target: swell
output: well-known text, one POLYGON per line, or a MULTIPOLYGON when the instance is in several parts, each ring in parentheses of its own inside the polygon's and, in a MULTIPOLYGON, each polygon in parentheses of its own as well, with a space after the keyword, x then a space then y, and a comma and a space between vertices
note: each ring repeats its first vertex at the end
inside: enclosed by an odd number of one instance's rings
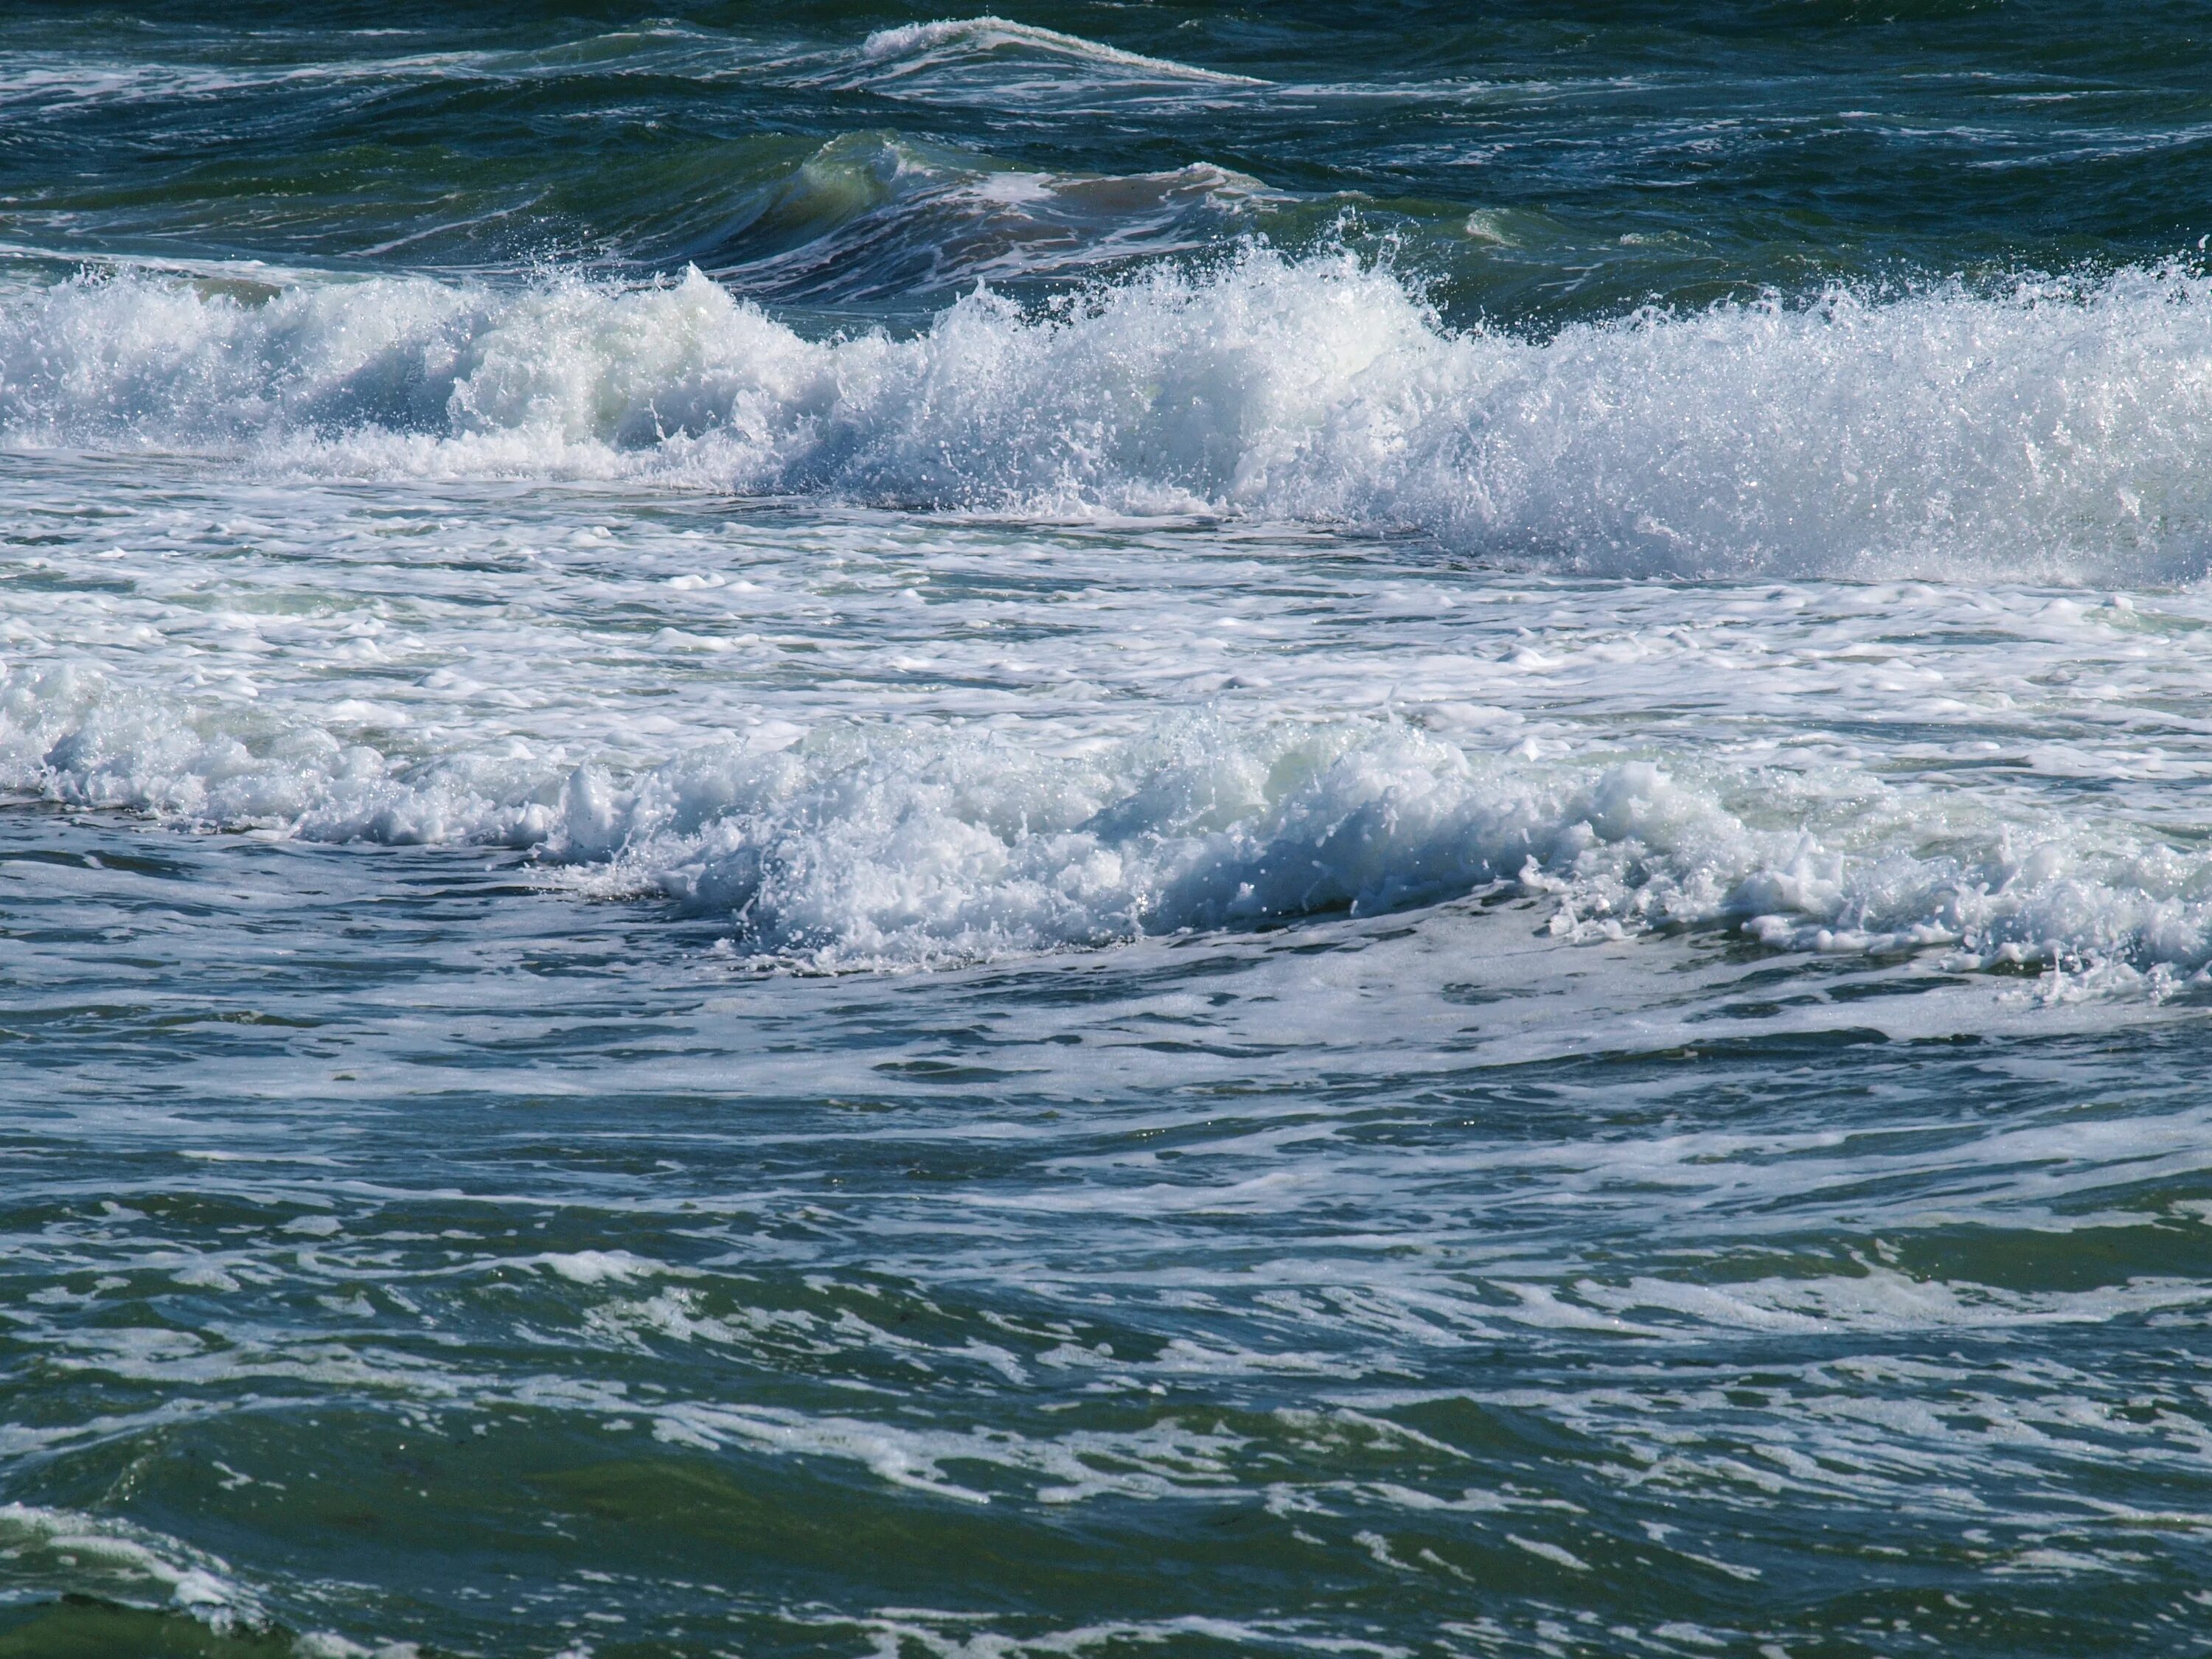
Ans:
POLYGON ((260 301, 216 285, 131 275, 15 289, 0 301, 0 429, 10 445, 200 451, 320 476, 631 477, 738 490, 1028 517, 1198 512, 1422 532, 1462 551, 1581 570, 1635 574, 1895 574, 2171 581, 2201 569, 2212 514, 2212 281, 2172 270, 2129 270, 2100 281, 2027 285, 1996 297, 1939 285, 1884 301, 1838 289, 1806 304, 1736 304, 1567 327, 1547 341, 1443 325, 1407 282, 1346 253, 1296 260, 1257 247, 1205 271, 1161 269, 1032 311, 979 289, 908 339, 871 332, 812 339, 699 274, 643 289, 552 278, 518 290, 408 278, 290 286, 260 301))
MULTIPOLYGON (((847 133, 828 141, 748 202, 732 202, 710 227, 690 204, 664 240, 747 294, 769 298, 837 302, 913 301, 977 283, 1078 278, 1144 258, 1200 252, 1235 233, 1257 204, 1283 202, 1254 179, 1203 163, 1152 174, 1058 173, 1019 168, 993 158, 880 131, 847 133)), ((625 231, 624 243, 641 248, 652 239, 625 231)))

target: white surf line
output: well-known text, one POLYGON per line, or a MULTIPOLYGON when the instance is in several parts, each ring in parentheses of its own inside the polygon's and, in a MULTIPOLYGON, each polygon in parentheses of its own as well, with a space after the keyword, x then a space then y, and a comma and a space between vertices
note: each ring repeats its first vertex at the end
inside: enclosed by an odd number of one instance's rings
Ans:
POLYGON ((876 31, 869 35, 860 49, 862 60, 877 64, 907 55, 933 52, 947 45, 971 45, 984 52, 1017 44, 1097 63, 1145 71, 1167 78, 1218 84, 1258 86, 1271 84, 1258 78, 1206 69, 1126 51, 1069 33, 990 15, 968 20, 945 20, 876 31))

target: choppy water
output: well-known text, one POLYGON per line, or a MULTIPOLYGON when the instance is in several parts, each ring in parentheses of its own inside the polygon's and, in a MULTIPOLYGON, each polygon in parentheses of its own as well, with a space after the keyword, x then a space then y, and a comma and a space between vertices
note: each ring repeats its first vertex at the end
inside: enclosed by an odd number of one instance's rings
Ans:
POLYGON ((2203 643, 2212 637, 2212 31, 2200 7, 1959 4, 1032 9, 1010 20, 852 7, 0 9, 0 1655, 652 1656, 2167 1654, 2212 1646, 2212 744, 2203 643))

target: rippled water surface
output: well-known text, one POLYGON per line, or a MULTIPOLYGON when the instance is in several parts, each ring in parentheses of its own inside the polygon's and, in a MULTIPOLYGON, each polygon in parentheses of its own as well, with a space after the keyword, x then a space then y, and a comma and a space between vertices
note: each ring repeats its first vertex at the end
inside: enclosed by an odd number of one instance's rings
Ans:
POLYGON ((2212 32, 2198 7, 1923 5, 1037 7, 981 17, 861 7, 0 9, 0 1656, 1015 1658, 1018 1655, 2167 1655, 2212 1647, 2212 722, 2204 713, 2212 526, 2212 32))

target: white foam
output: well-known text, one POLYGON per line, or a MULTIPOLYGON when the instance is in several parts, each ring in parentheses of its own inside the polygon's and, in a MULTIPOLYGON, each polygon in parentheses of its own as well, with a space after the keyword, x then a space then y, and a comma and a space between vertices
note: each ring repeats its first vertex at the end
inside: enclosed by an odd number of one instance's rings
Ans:
POLYGON ((224 1561, 175 1539, 118 1520, 76 1511, 12 1502, 0 1505, 0 1586, 36 1593, 90 1592, 131 1605, 167 1607, 191 1614, 219 1632, 265 1627, 269 1618, 258 1599, 236 1580, 224 1561))
POLYGON ((1212 70, 1129 52, 1058 30, 988 15, 968 20, 946 20, 896 27, 871 33, 860 51, 860 60, 872 66, 892 65, 903 74, 951 57, 987 54, 1009 46, 1056 56, 1091 70, 1103 70, 1135 78, 1247 86, 1267 84, 1252 77, 1212 70))
POLYGON ((1060 752, 995 733, 925 726, 908 732, 828 726, 789 743, 782 728, 696 748, 626 776, 592 765, 562 769, 489 744, 410 765, 313 725, 275 726, 253 708, 179 710, 66 665, 0 678, 0 783, 76 805, 144 809, 194 823, 270 828, 312 839, 534 846, 592 892, 661 894, 738 920, 747 947, 823 968, 962 960, 1122 942, 1148 933, 1248 925, 1339 909, 1361 915, 1431 902, 1503 881, 1552 897, 1555 937, 1599 939, 1667 925, 1729 923, 1777 947, 1856 952, 1947 949, 1965 966, 2019 961, 2096 966, 2167 987, 2212 963, 2212 863, 2106 821, 2019 820, 2002 804, 1925 805, 1865 775, 1810 780, 1705 764, 1703 777, 1675 777, 1649 760, 1596 766, 1474 752, 1386 718, 1240 723, 1203 713, 1170 718, 1139 737, 1060 752), (1785 828, 1760 829, 1753 819, 1794 793, 1785 828))
POLYGON ((823 967, 934 963, 1105 945, 1150 933, 1419 905, 1502 883, 1542 899, 1563 942, 1711 924, 1803 951, 1938 953, 1964 966, 2039 965, 2046 997, 2174 988, 2212 963, 2212 878, 2191 785, 2212 767, 2185 709, 2199 681, 2200 596, 2114 600, 1979 586, 1528 584, 1376 549, 1309 575, 1291 532, 1228 526, 1203 538, 1008 533, 830 507, 823 496, 1093 516, 1148 507, 1414 524, 1530 557, 1665 568, 1635 515, 1669 490, 1713 561, 1791 571, 1889 558, 1960 568, 2100 559, 2141 580, 2196 557, 2195 404, 2212 290, 2142 271, 2075 294, 1725 310, 1523 341, 1444 331, 1386 272, 1255 252, 1204 279, 1162 273, 1039 317, 973 296, 920 337, 809 341, 699 276, 654 289, 292 282, 263 301, 145 273, 0 296, 0 418, 18 447, 193 447, 239 463, 215 484, 177 466, 40 457, 8 509, 14 583, 0 635, 0 789, 312 839, 528 848, 587 891, 659 894, 737 920, 741 948, 823 967), (804 533, 716 524, 653 481, 814 493, 804 533), (624 480, 620 489, 356 491, 299 476, 546 476, 624 480), (2160 514, 2128 541, 2103 487, 2165 468, 2160 514), (2067 409, 2067 442, 2030 453, 2020 435, 2067 409), (1940 498, 1905 475, 1954 449, 1940 498), (1833 532, 1855 512, 1881 532, 1854 554, 1833 532), (1824 375, 1858 401, 1798 398, 1824 375), (2010 518, 2032 496, 2069 511, 2010 518))
POLYGON ((1548 342, 1444 327, 1403 282, 1343 255, 1295 262, 1256 250, 1206 276, 1158 270, 1042 317, 980 292, 948 308, 924 335, 808 340, 698 275, 645 290, 551 281, 520 291, 452 286, 417 278, 295 286, 258 305, 143 275, 15 290, 0 301, 0 423, 12 444, 205 449, 331 476, 659 477, 752 490, 1032 516, 1193 510, 1423 531, 1464 549, 1595 571, 2046 575, 2162 580, 2201 568, 2212 523, 2212 282, 2174 271, 2128 270, 2100 283, 2029 285, 1999 298, 1938 287, 1881 302, 1837 290, 1808 305, 1734 305, 1566 329, 1548 342))
POLYGON ((641 1278, 673 1272, 665 1265, 639 1257, 623 1249, 611 1251, 588 1249, 570 1253, 548 1253, 538 1260, 558 1277, 579 1285, 590 1285, 608 1282, 628 1284, 641 1278))

